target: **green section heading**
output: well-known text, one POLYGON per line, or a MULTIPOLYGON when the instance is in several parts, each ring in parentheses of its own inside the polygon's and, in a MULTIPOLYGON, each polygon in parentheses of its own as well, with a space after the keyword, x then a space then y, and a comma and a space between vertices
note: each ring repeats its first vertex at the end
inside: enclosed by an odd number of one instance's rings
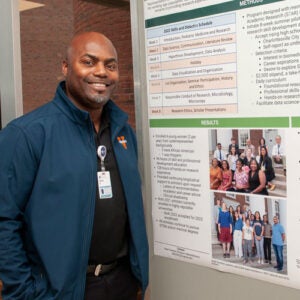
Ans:
POLYGON ((227 2, 220 4, 214 5, 196 9, 182 12, 145 20, 145 27, 147 28, 178 22, 198 18, 206 16, 238 10, 256 6, 264 5, 276 2, 280 2, 285 0, 235 0, 227 2))
POLYGON ((295 127, 300 128, 300 117, 292 117, 291 119, 292 127, 295 127))
MULTIPOLYGON (((150 119, 150 127, 153 128, 289 128, 289 117, 263 117, 261 118, 214 118, 176 119, 150 119)), ((300 126, 300 116, 297 121, 300 126)))

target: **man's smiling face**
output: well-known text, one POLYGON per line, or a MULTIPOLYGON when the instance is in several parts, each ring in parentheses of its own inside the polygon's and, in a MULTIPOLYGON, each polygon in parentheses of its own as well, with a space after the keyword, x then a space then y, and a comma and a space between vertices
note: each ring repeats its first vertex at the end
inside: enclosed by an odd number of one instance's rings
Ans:
POLYGON ((66 79, 66 92, 68 97, 81 109, 89 111, 100 108, 109 100, 119 81, 119 74, 117 56, 116 50, 110 41, 104 36, 98 33, 90 32, 77 36, 72 42, 67 54, 67 59, 63 63, 63 73, 66 79))

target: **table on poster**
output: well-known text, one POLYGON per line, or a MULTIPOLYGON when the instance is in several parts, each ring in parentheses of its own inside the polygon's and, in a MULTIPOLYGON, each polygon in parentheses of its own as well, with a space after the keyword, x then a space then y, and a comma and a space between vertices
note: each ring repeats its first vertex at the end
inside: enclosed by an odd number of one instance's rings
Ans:
POLYGON ((197 19, 147 30, 147 59, 149 91, 149 113, 154 116, 164 114, 218 113, 233 113, 237 111, 237 90, 236 25, 235 14, 230 13, 225 16, 213 16, 206 19, 197 19))

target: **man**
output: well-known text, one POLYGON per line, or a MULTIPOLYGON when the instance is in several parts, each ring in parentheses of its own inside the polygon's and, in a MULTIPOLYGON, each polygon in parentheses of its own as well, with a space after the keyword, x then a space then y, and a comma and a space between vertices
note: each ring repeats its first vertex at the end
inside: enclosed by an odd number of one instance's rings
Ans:
POLYGON ((229 146, 228 151, 229 155, 231 152, 231 148, 234 147, 236 151, 236 154, 240 155, 239 154, 239 147, 237 143, 236 145, 236 140, 233 136, 231 139, 231 144, 229 146))
POLYGON ((284 171, 286 170, 286 160, 285 151, 284 147, 281 142, 281 137, 282 136, 278 135, 275 138, 275 142, 277 143, 273 146, 272 151, 272 156, 273 164, 282 164, 284 171))
POLYGON ((219 164, 219 166, 221 166, 221 162, 224 160, 226 160, 226 153, 222 150, 222 146, 221 143, 219 143, 217 144, 217 148, 214 152, 214 158, 216 158, 218 160, 219 164))
POLYGON ((127 116, 110 100, 119 80, 117 53, 111 41, 103 35, 95 32, 88 32, 77 35, 72 39, 62 66, 66 81, 59 84, 53 101, 38 109, 10 123, 0 134, 0 278, 4 284, 3 299, 26 300, 40 299, 44 300, 113 299, 135 299, 139 286, 145 291, 148 283, 148 250, 139 177, 137 166, 137 153, 135 136, 127 121, 127 116))
POLYGON ((218 231, 219 225, 219 214, 222 209, 221 204, 221 200, 217 198, 216 200, 216 204, 214 206, 214 218, 216 226, 217 238, 219 242, 219 229, 218 231))
POLYGON ((283 227, 279 222, 278 216, 274 216, 273 218, 272 235, 272 243, 277 263, 277 265, 273 267, 278 269, 278 271, 282 271, 283 267, 283 247, 285 239, 285 232, 283 227))

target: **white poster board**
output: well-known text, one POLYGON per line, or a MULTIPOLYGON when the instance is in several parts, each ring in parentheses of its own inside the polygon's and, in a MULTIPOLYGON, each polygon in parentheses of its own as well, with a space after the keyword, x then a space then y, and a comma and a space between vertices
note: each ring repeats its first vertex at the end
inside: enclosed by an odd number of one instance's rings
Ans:
POLYGON ((148 103, 148 112, 150 128, 153 232, 154 254, 206 266, 220 270, 300 289, 300 243, 298 237, 300 226, 300 202, 297 195, 300 185, 300 117, 300 2, 292 0, 245 0, 241 1, 187 0, 168 1, 144 0, 145 35, 148 103), (214 214, 215 199, 219 199, 235 209, 239 205, 249 211, 267 215, 272 225, 274 215, 278 216, 285 231, 285 240, 283 248, 284 266, 280 271, 274 268, 276 261, 272 248, 272 263, 258 264, 256 254, 252 254, 251 263, 244 263, 244 258, 236 257, 234 250, 230 250, 230 258, 224 258, 222 248, 217 236, 214 214), (210 166, 217 144, 220 143, 227 160, 232 137, 239 146, 239 155, 243 157, 249 144, 254 146, 252 155, 259 160, 259 140, 264 137, 270 158, 279 135, 281 139, 282 160, 278 162, 273 161, 275 176, 271 183, 275 185, 275 189, 268 189, 268 195, 218 190, 210 187, 210 166))

